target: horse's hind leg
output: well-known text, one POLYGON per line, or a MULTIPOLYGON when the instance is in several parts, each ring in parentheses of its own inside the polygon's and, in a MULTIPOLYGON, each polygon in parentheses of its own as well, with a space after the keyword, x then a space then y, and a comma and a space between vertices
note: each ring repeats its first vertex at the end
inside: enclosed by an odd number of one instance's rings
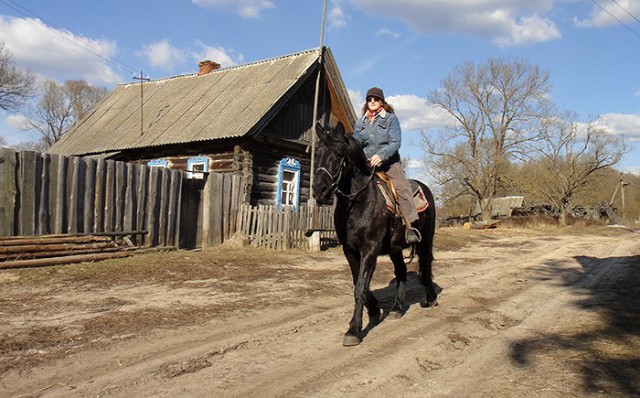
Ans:
POLYGON ((433 256, 432 249, 432 242, 433 238, 432 235, 417 245, 419 260, 420 280, 425 289, 426 295, 425 301, 421 301, 421 307, 432 307, 437 305, 437 292, 433 282, 432 269, 433 256))
POLYGON ((396 293, 394 303, 389 313, 388 317, 391 319, 399 319, 404 313, 405 308, 406 292, 407 268, 403 258, 403 254, 402 251, 397 251, 390 254, 390 257, 394 265, 394 271, 396 279, 396 293))

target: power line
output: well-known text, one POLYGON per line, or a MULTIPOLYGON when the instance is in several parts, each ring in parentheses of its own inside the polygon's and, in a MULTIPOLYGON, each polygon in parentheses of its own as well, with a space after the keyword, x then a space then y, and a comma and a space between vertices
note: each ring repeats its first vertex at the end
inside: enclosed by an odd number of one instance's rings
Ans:
POLYGON ((635 16, 632 14, 615 0, 612 0, 613 4, 614 3, 620 8, 624 11, 630 16, 638 22, 640 23, 640 19, 639 19, 635 16))
POLYGON ((0 0, 1 3, 27 18, 31 16, 36 18, 34 21, 57 35, 82 49, 115 66, 124 71, 135 74, 137 69, 115 58, 109 54, 94 46, 90 43, 74 35, 72 40, 69 36, 59 32, 64 29, 57 26, 46 19, 38 15, 32 11, 18 4, 12 0, 0 0))
POLYGON ((633 33, 639 37, 640 37, 640 33, 639 33, 623 22, 607 10, 594 0, 591 0, 592 4, 593 3, 614 19, 619 23, 624 26, 633 33))

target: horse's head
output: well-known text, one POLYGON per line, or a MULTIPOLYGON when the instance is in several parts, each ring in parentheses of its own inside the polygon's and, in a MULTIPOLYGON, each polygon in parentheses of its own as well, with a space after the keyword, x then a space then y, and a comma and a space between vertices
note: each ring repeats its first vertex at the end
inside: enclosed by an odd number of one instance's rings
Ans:
POLYGON ((318 138, 318 142, 315 155, 315 174, 313 184, 313 194, 318 203, 329 203, 336 186, 339 183, 344 166, 345 159, 344 144, 346 137, 344 127, 340 122, 337 127, 327 129, 319 124, 315 125, 318 138))

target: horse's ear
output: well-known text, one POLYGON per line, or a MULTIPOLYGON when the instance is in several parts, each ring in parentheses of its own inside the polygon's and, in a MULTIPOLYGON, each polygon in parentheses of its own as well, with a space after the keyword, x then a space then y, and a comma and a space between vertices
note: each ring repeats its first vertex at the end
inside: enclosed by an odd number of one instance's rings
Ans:
POLYGON ((324 128, 323 125, 318 122, 316 124, 316 134, 318 137, 322 137, 325 134, 329 132, 329 131, 324 128))
POLYGON ((342 122, 338 122, 337 126, 335 128, 336 133, 343 134, 345 134, 345 128, 342 122))

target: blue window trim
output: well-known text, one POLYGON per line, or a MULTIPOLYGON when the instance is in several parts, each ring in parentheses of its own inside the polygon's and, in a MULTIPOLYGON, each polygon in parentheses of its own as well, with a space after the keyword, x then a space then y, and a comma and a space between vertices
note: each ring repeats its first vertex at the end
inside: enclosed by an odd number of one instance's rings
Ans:
POLYGON ((187 174, 186 178, 193 179, 195 178, 200 179, 204 178, 203 174, 199 172, 192 172, 194 164, 204 164, 204 172, 209 172, 209 157, 192 157, 187 160, 187 174))
POLYGON ((278 169, 277 191, 276 200, 276 204, 279 208, 282 204, 282 187, 283 177, 284 171, 289 171, 295 173, 296 177, 296 182, 294 198, 293 203, 293 207, 295 210, 299 206, 300 190, 300 182, 301 168, 300 163, 298 160, 291 158, 284 158, 279 162, 278 169))
POLYGON ((165 159, 152 159, 154 160, 149 160, 147 164, 150 167, 160 167, 167 168, 168 166, 168 161, 165 159))

